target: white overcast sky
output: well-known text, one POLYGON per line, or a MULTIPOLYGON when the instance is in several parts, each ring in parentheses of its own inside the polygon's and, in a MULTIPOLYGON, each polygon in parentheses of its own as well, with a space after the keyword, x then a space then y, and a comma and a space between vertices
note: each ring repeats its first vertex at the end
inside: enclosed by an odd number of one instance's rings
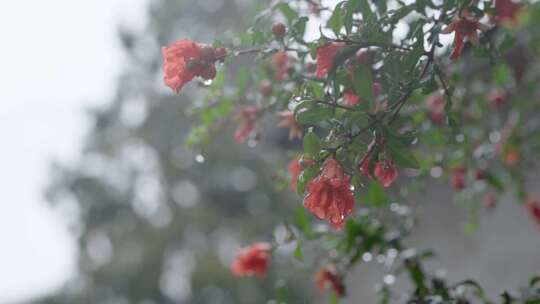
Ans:
POLYGON ((112 93, 116 78, 124 62, 116 36, 115 28, 120 22, 140 28, 145 22, 145 0, 1 0, 0 5, 0 156, 0 186, 2 190, 0 208, 0 303, 17 303, 52 291, 61 286, 74 271, 76 255, 75 241, 70 237, 61 218, 48 207, 42 196, 43 189, 47 182, 47 172, 50 161, 54 159, 67 161, 76 159, 89 124, 84 115, 84 107, 103 104, 112 93))

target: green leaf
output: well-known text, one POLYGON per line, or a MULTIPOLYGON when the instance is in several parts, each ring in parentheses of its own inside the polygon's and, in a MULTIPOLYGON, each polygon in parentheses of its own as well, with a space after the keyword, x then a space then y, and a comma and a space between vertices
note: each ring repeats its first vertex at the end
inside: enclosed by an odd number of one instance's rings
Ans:
POLYGON ((348 34, 350 34, 352 30, 353 22, 353 15, 356 11, 358 4, 357 5, 357 0, 351 0, 347 1, 344 7, 344 10, 343 23, 345 27, 347 35, 348 34))
POLYGON ((281 12, 289 22, 290 23, 295 20, 299 18, 299 16, 297 12, 291 8, 288 4, 284 3, 278 3, 280 4, 276 5, 276 8, 280 10, 281 12))
POLYGON ((501 63, 495 67, 493 75, 493 79, 497 87, 504 87, 508 82, 510 71, 508 67, 506 65, 501 63))
POLYGON ((296 114, 296 119, 298 123, 305 125, 314 125, 326 120, 332 118, 333 114, 333 110, 331 107, 318 105, 308 108, 304 108, 299 110, 296 114))
POLYGON ((306 237, 311 238, 313 237, 313 231, 310 223, 308 219, 308 216, 304 207, 302 206, 297 208, 296 209, 296 217, 297 225, 303 232, 306 236, 306 237))
POLYGON ((334 292, 332 292, 329 297, 329 304, 339 304, 339 296, 334 292))
POLYGON ((374 13, 371 9, 368 1, 366 0, 360 0, 362 1, 358 1, 358 3, 359 9, 363 16, 365 20, 369 22, 374 20, 376 19, 376 15, 374 13))
MULTIPOLYGON (((400 20, 402 19, 410 13, 415 9, 415 5, 414 3, 409 5, 403 6, 396 10, 394 13, 390 18, 389 23, 391 24, 395 24, 400 20)), ((378 2, 382 2, 384 1, 380 1, 378 2)))
POLYGON ((490 173, 486 173, 485 178, 486 182, 495 188, 499 191, 502 192, 504 191, 504 186, 501 180, 496 176, 490 173))
POLYGON ((314 97, 322 99, 324 96, 324 86, 320 83, 314 81, 310 81, 308 84, 309 87, 314 97))
POLYGON ((293 253, 293 256, 299 261, 303 261, 304 259, 303 253, 302 250, 301 244, 299 241, 293 253))
POLYGON ((339 35, 340 30, 343 25, 343 19, 342 21, 343 16, 342 9, 343 5, 347 2, 341 2, 336 5, 332 14, 326 24, 328 28, 332 29, 332 30, 336 36, 339 35))
POLYGON ((388 197, 385 192, 383 187, 379 182, 375 181, 371 181, 368 187, 367 199, 372 205, 378 207, 382 207, 388 204, 389 200, 388 197))
POLYGON ((305 188, 308 183, 314 178, 318 175, 320 167, 316 165, 313 165, 303 170, 301 174, 299 176, 297 183, 297 193, 302 194, 305 192, 305 188))
POLYGON ((291 35, 297 38, 298 38, 302 39, 305 33, 306 25, 309 20, 309 18, 307 17, 302 17, 295 21, 291 27, 291 35))
POLYGON ((319 138, 316 134, 312 132, 309 132, 304 135, 303 141, 304 149, 304 154, 311 157, 314 157, 318 155, 320 151, 321 147, 320 139, 319 138))
POLYGON ((411 148, 406 146, 395 140, 389 140, 386 145, 386 151, 390 152, 392 158, 399 167, 418 169, 421 167, 419 163, 411 151, 410 152, 411 148))
POLYGON ((211 87, 211 88, 215 90, 222 89, 224 85, 225 81, 225 76, 224 78, 225 70, 223 69, 221 70, 219 70, 216 74, 216 76, 212 82, 211 87))
POLYGON ((339 51, 336 55, 333 62, 332 67, 329 73, 334 74, 339 66, 340 66, 348 59, 353 55, 359 50, 359 46, 348 46, 339 50, 339 51))
POLYGON ((373 85, 373 81, 371 71, 367 65, 363 64, 355 67, 353 75, 353 82, 354 90, 359 97, 369 103, 369 108, 372 109, 374 105, 373 85))

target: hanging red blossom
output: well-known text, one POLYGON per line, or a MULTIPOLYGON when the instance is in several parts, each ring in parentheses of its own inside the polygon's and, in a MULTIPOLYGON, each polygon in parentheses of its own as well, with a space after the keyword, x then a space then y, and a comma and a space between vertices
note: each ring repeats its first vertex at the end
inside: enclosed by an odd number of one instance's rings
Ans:
POLYGON ((245 142, 250 135, 255 129, 255 124, 259 114, 261 107, 254 105, 250 105, 248 106, 243 106, 239 108, 236 115, 237 119, 242 123, 240 125, 237 129, 234 134, 234 139, 236 143, 241 143, 245 142))
POLYGON ((444 34, 448 34, 455 31, 454 44, 454 48, 450 56, 451 60, 456 60, 459 58, 464 47, 464 39, 467 38, 469 42, 478 47, 480 44, 479 38, 477 32, 478 30, 485 31, 489 29, 489 27, 470 16, 465 12, 463 12, 461 17, 457 17, 440 33, 444 34))
POLYGON ((233 274, 238 277, 245 277, 255 275, 262 278, 266 276, 267 271, 270 261, 270 249, 271 247, 269 243, 259 242, 243 248, 239 251, 234 261, 231 266, 231 270, 233 274))
POLYGON ((345 296, 345 286, 342 278, 337 272, 334 266, 328 266, 321 269, 316 273, 315 278, 316 283, 318 290, 322 293, 328 288, 332 289, 335 294, 340 297, 345 296))
POLYGON ((540 201, 537 197, 533 197, 531 198, 530 198, 526 201, 525 206, 531 217, 538 227, 540 230, 540 201))
POLYGON ((164 76, 164 81, 176 94, 182 89, 184 85, 193 79, 194 77, 199 76, 205 79, 212 79, 216 76, 215 62, 225 56, 226 51, 222 48, 216 49, 208 45, 197 43, 187 39, 183 39, 175 42, 168 47, 162 47, 162 53, 164 60, 163 68, 164 76))
POLYGON ((314 214, 318 219, 326 219, 335 229, 340 230, 344 225, 346 217, 352 213, 354 208, 354 198, 350 183, 349 177, 344 173, 342 168, 338 162, 334 159, 330 158, 323 163, 322 173, 308 184, 308 193, 304 199, 304 207, 314 214))
POLYGON ((290 67, 290 59, 286 52, 282 51, 281 51, 274 53, 271 59, 272 65, 275 71, 275 79, 279 82, 283 81, 290 67))
POLYGON ((351 89, 344 91, 343 96, 345 103, 345 105, 350 106, 354 106, 360 104, 362 101, 360 97, 351 89))
POLYGON ((466 180, 465 182, 466 174, 466 169, 461 166, 457 166, 459 167, 455 167, 452 171, 452 183, 453 187, 456 191, 460 191, 464 189, 466 185, 466 180))
POLYGON ((376 163, 374 167, 374 174, 379 181, 385 187, 390 187, 393 182, 397 179, 398 175, 398 171, 394 164, 393 160, 387 158, 383 160, 376 163))
POLYGON ((519 14, 522 8, 522 4, 518 2, 511 0, 495 0, 495 7, 497 14, 496 16, 491 16, 490 21, 494 23, 501 23, 511 25, 516 25, 518 21, 519 14))
POLYGON ((335 57, 337 54, 345 45, 344 43, 330 43, 319 47, 318 46, 316 58, 317 62, 317 66, 316 73, 317 77, 322 78, 327 75, 330 71, 332 69, 335 57))
POLYGON ((436 91, 431 94, 425 99, 425 104, 426 108, 430 111, 430 116, 432 121, 440 126, 444 121, 445 116, 444 114, 445 102, 443 93, 440 91, 436 91))
POLYGON ((278 113, 278 114, 281 119, 278 123, 278 127, 289 128, 289 132, 288 136, 289 140, 297 139, 301 139, 303 134, 300 126, 297 122, 292 111, 288 110, 286 110, 278 113))

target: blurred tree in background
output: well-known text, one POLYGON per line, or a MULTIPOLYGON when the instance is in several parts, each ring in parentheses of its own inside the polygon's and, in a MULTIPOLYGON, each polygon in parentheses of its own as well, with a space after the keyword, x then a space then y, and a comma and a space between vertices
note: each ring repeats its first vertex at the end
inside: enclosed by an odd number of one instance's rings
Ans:
MULTIPOLYGON (((232 279, 228 268, 237 247, 248 241, 272 237, 265 227, 275 226, 292 207, 285 194, 276 194, 271 174, 258 174, 272 171, 267 161, 285 157, 275 153, 279 146, 288 144, 285 129, 268 139, 274 141, 275 149, 248 149, 234 144, 230 138, 218 139, 201 151, 190 150, 184 145, 191 123, 185 114, 191 99, 197 99, 196 93, 173 96, 162 85, 160 48, 180 36, 192 37, 209 42, 247 27, 256 9, 256 1, 225 0, 221 1, 183 1, 165 0, 150 2, 148 27, 140 34, 123 28, 118 33, 129 58, 129 66, 118 81, 115 97, 106 108, 93 110, 94 127, 88 137, 79 163, 54 165, 54 181, 48 192, 48 197, 54 204, 77 210, 72 222, 72 229, 79 238, 80 251, 79 264, 80 273, 57 295, 41 301, 45 303, 200 303, 228 303, 261 303, 275 294, 273 282, 250 280, 241 286, 232 279)), ((301 296, 305 289, 291 288, 301 296)))

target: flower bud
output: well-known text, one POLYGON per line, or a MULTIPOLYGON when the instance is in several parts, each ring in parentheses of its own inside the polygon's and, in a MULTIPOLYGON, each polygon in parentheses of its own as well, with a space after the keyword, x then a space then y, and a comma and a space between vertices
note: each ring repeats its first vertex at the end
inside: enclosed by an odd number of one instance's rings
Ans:
POLYGON ((278 22, 279 23, 274 23, 272 27, 272 32, 276 38, 283 38, 285 35, 287 31, 287 30, 286 26, 282 23, 278 22))
POLYGON ((208 61, 214 61, 215 59, 215 50, 214 48, 209 46, 206 46, 201 49, 201 59, 208 61))

